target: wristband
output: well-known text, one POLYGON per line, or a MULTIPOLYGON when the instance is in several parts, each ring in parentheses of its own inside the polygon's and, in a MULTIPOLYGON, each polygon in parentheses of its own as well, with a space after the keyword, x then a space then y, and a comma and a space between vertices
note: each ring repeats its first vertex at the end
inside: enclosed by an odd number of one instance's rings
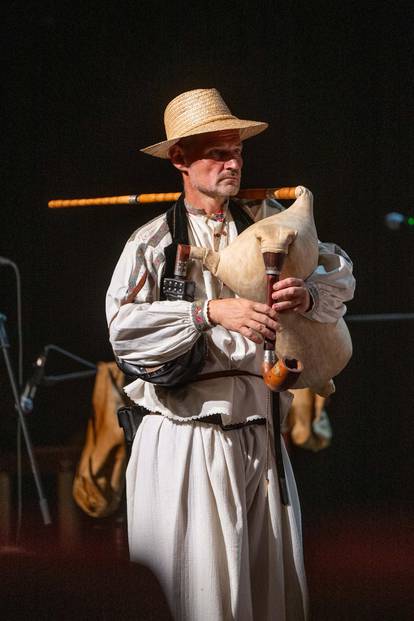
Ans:
POLYGON ((191 305, 191 314, 194 325, 197 331, 202 332, 212 329, 213 325, 208 316, 208 300, 195 300, 191 305))

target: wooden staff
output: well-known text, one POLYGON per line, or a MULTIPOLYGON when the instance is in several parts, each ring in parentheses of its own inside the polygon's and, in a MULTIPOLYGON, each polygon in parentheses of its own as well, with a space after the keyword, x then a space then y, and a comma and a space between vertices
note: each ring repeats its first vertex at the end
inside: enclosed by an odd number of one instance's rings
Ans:
MULTIPOLYGON (((160 193, 118 196, 95 198, 67 199, 63 200, 52 200, 48 202, 48 208, 61 208, 82 206, 111 205, 125 204, 132 205, 161 202, 173 202, 177 201, 181 193, 178 192, 174 193, 160 193)), ((295 187, 284 187, 280 188, 265 188, 241 190, 237 196, 238 198, 256 200, 262 200, 268 198, 275 198, 281 200, 295 199, 295 187)))

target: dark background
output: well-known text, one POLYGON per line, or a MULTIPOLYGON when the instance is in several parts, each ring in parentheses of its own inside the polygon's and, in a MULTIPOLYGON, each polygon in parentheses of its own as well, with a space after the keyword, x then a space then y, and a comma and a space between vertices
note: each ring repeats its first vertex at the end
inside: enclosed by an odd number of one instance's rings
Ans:
MULTIPOLYGON (((243 187, 305 184, 313 190, 319 238, 341 244, 353 258, 358 287, 348 314, 414 311, 414 230, 391 231, 384 226, 384 215, 392 210, 413 214, 413 15, 409 2, 307 2, 300 0, 273 2, 52 2, 3 2, 3 106, 4 110, 1 254, 18 263, 23 283, 25 378, 30 372, 30 364, 45 344, 54 343, 93 362, 111 359, 104 313, 104 295, 116 261, 130 232, 166 208, 154 205, 133 208, 124 206, 47 210, 48 199, 179 190, 179 180, 169 163, 139 153, 138 148, 164 139, 162 112, 168 101, 186 89, 215 86, 235 113, 242 118, 270 121, 270 130, 246 143, 243 187)), ((317 455, 296 451, 293 456, 307 524, 320 522, 328 512, 343 521, 364 511, 392 521, 397 531, 405 522, 411 502, 414 391, 413 354, 414 322, 349 324, 356 352, 349 366, 337 380, 337 392, 331 402, 330 413, 335 435, 331 448, 317 455)), ((82 434, 89 413, 92 379, 39 389, 30 426, 36 444, 65 443, 82 434)), ((14 276, 5 266, 0 271, 0 312, 7 314, 13 360, 16 365, 17 342, 14 276)), ((13 406, 4 367, 0 364, 1 446, 11 448, 14 442, 13 406)), ((68 368, 64 359, 52 357, 48 364, 53 373, 68 368)))

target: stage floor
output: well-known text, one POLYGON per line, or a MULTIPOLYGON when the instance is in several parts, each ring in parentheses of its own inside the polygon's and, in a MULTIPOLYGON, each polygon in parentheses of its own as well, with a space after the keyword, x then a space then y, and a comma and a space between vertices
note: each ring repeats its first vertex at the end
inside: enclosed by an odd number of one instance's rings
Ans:
MULTIPOLYGON (((58 493, 53 476, 43 480, 49 502, 53 524, 45 527, 42 522, 33 483, 25 476, 23 516, 19 546, 15 548, 15 506, 12 507, 9 536, 0 549, 0 597, 3 619, 115 619, 169 619, 169 613, 158 584, 147 569, 128 563, 127 541, 123 506, 114 516, 103 519, 90 518, 79 509, 70 497, 58 493)), ((311 603, 311 621, 411 621, 414 617, 414 515, 408 513, 355 508, 351 510, 321 515, 314 513, 304 521, 305 556, 311 603)))

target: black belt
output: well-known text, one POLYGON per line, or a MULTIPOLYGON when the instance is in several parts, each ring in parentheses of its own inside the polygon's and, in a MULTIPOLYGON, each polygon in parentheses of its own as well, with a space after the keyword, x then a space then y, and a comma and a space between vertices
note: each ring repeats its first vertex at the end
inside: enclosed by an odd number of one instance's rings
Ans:
MULTIPOLYGON (((130 448, 138 428, 141 423, 144 416, 149 415, 160 415, 162 414, 153 413, 135 404, 130 406, 125 406, 118 409, 118 415, 119 425, 123 428, 127 445, 130 448)), ((219 426, 222 430, 227 431, 235 430, 243 428, 247 426, 256 425, 266 425, 266 419, 262 418, 254 419, 239 423, 227 425, 222 424, 221 414, 213 414, 213 415, 185 420, 170 419, 180 423, 199 423, 215 425, 219 426)))
MULTIPOLYGON (((225 431, 229 431, 243 428, 247 426, 256 425, 266 425, 266 419, 264 418, 252 419, 244 422, 227 425, 222 424, 221 414, 214 414, 212 415, 191 419, 187 422, 197 423, 202 423, 216 425, 220 427, 225 431)), ((186 422, 181 420, 179 422, 186 422)))

